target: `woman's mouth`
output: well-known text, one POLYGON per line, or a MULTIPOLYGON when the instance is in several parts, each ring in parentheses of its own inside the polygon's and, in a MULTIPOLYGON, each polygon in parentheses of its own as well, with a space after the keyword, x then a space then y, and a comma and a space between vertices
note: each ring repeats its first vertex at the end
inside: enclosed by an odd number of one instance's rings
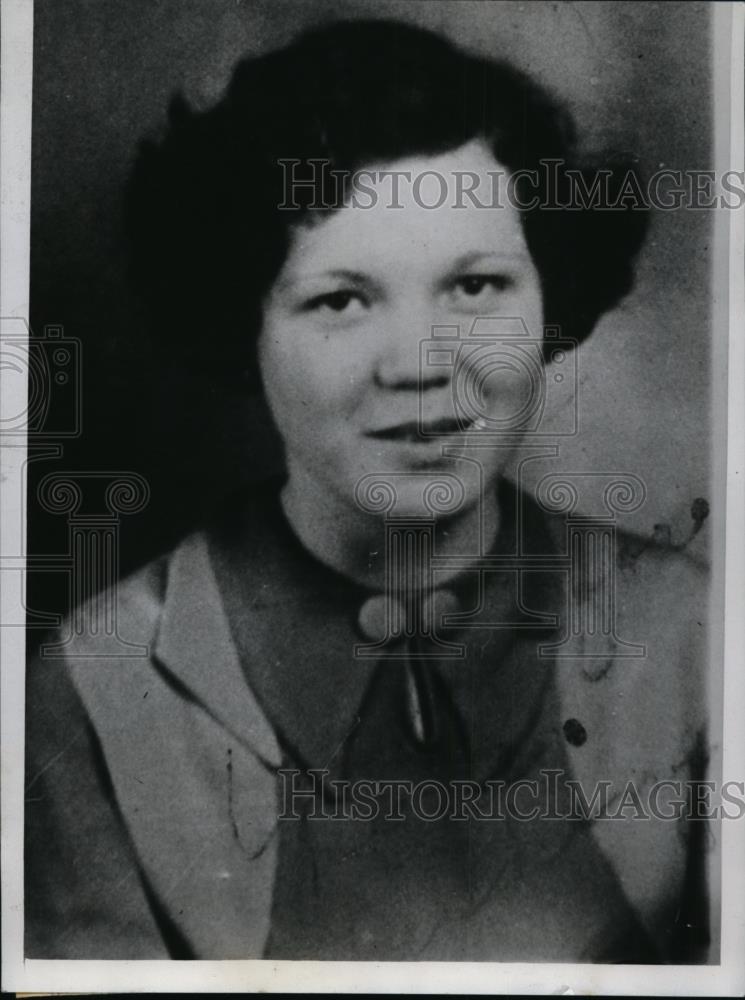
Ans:
POLYGON ((384 440, 418 444, 426 444, 438 439, 455 435, 461 435, 467 432, 480 429, 480 420, 461 421, 450 417, 424 422, 412 421, 369 432, 367 436, 380 440, 384 440))

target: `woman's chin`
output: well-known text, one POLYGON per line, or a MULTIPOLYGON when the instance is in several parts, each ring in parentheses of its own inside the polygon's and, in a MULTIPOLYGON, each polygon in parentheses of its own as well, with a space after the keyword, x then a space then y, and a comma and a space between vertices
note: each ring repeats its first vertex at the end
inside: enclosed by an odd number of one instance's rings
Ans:
POLYGON ((471 475, 463 475, 463 471, 451 465, 445 467, 422 469, 403 469, 369 472, 359 478, 352 491, 356 507, 364 513, 396 518, 421 518, 429 521, 456 516, 473 506, 481 497, 481 484, 471 475))

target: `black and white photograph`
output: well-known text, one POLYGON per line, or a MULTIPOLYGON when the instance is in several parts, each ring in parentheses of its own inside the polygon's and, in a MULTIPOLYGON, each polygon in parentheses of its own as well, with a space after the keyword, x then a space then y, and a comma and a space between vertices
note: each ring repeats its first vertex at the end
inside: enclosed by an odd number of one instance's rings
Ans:
POLYGON ((742 3, 587 0, 9 0, 3 6, 3 272, 0 343, 3 467, 3 989, 30 991, 185 991, 626 992, 739 995, 745 987, 742 892, 745 771, 743 752, 743 312, 742 3))

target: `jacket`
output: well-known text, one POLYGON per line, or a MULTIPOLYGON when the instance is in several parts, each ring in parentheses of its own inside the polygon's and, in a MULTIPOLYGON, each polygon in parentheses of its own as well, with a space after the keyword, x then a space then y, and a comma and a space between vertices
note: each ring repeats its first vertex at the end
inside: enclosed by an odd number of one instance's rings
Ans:
MULTIPOLYGON (((68 638, 30 661, 27 672, 26 955, 37 958, 261 958, 269 934, 278 854, 278 771, 284 758, 276 733, 243 671, 210 554, 210 532, 190 534, 173 552, 136 572, 116 587, 116 635, 62 632, 68 638)), ((631 781, 641 802, 658 782, 703 778, 707 757, 706 638, 706 574, 691 559, 671 549, 619 532, 614 559, 615 626, 608 635, 596 628, 574 636, 570 655, 552 661, 572 774, 587 790, 608 782, 618 795, 631 781), (645 655, 628 657, 623 637, 633 638, 645 655), (587 739, 573 739, 571 728, 576 722, 587 739)), ((621 818, 593 821, 591 835, 611 865, 639 921, 667 959, 677 959, 671 928, 698 921, 699 953, 690 960, 704 960, 706 931, 700 893, 689 913, 683 904, 693 882, 702 885, 703 855, 701 825, 653 817, 635 818, 627 812, 621 818)), ((286 634, 289 611, 259 597, 246 603, 245 614, 258 635, 286 634)), ((254 594, 270 593, 280 577, 271 555, 258 557, 249 567, 254 594)), ((567 547, 566 519, 537 513, 531 503, 531 516, 541 518, 558 552, 567 547)), ((594 584, 573 580, 577 607, 586 614, 594 584)), ((258 546, 266 535, 260 508, 248 520, 258 546)), ((289 602, 304 601, 301 587, 289 602)))

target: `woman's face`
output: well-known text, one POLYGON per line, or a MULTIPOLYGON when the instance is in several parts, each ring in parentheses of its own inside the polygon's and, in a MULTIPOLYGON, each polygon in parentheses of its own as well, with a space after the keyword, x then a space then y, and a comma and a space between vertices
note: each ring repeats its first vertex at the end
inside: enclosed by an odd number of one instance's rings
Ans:
POLYGON ((483 143, 474 141, 454 151, 377 166, 376 183, 365 182, 375 193, 295 231, 287 259, 264 304, 264 320, 259 342, 259 361, 268 402, 285 445, 288 477, 296 486, 354 504, 356 484, 371 473, 390 477, 404 510, 416 504, 423 479, 448 473, 460 479, 469 506, 495 484, 510 458, 511 447, 468 448, 491 431, 510 427, 511 417, 522 410, 535 388, 489 335, 480 345, 468 337, 476 317, 502 318, 489 327, 503 333, 520 334, 522 320, 535 343, 541 338, 542 304, 538 274, 528 251, 517 210, 494 196, 494 171, 506 172, 483 143), (460 368, 450 342, 431 355, 426 346, 436 328, 449 327, 448 337, 464 342, 459 359, 474 359, 460 368), (430 171, 417 185, 401 180, 396 204, 385 170, 410 171, 412 180, 430 171), (476 200, 462 193, 473 185, 477 175, 476 200))

